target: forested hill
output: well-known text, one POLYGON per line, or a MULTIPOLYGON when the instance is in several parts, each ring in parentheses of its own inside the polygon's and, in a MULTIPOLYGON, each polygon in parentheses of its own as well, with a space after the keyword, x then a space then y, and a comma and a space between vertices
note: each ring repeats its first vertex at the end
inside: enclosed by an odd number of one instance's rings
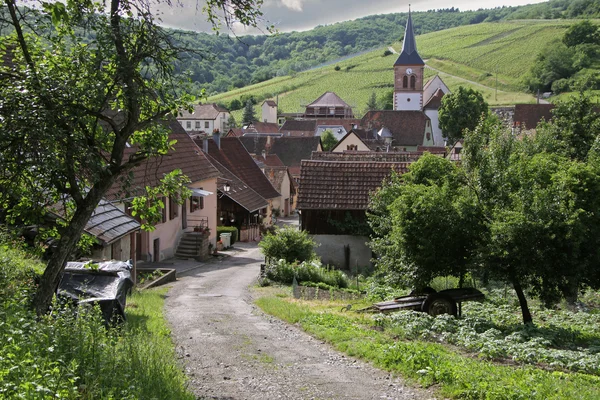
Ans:
MULTIPOLYGON (((216 36, 211 34, 172 30, 174 40, 182 47, 191 50, 181 54, 175 65, 176 73, 188 73, 192 81, 180 88, 183 93, 199 94, 204 87, 208 95, 219 93, 270 79, 274 77, 290 75, 342 57, 381 47, 383 52, 385 47, 402 39, 407 16, 406 12, 365 17, 355 20, 317 27, 309 31, 285 33, 269 36, 243 36, 235 39, 224 35, 216 36)), ((515 19, 600 18, 600 0, 553 0, 545 3, 515 7, 503 7, 473 11, 460 11, 454 8, 412 13, 415 32, 421 34, 466 25, 515 19)), ((7 34, 0 23, 0 34, 7 34)))
MULTIPOLYGON (((187 47, 205 50, 206 58, 191 53, 181 57, 176 66, 177 72, 189 72, 193 81, 184 91, 198 93, 204 87, 209 95, 264 81, 276 76, 289 75, 344 56, 388 45, 403 38, 407 13, 369 16, 355 20, 317 27, 309 31, 284 33, 273 36, 244 36, 237 39, 200 33, 181 32, 181 42, 187 47)), ((474 11, 460 11, 454 8, 412 13, 414 27, 417 35, 458 26, 515 19, 600 18, 600 0, 553 0, 545 3, 515 7, 504 7, 474 11)))

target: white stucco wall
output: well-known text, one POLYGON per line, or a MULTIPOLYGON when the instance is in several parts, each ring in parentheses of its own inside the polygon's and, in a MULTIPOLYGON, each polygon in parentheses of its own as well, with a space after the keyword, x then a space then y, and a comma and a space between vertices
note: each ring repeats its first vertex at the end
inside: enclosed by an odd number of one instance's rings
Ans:
POLYGON ((361 270, 371 266, 371 251, 366 244, 369 239, 367 237, 346 235, 312 235, 313 239, 319 245, 316 249, 316 254, 320 257, 323 264, 334 265, 339 268, 345 268, 345 257, 344 246, 350 246, 350 271, 354 271, 357 266, 361 270))
POLYGON ((277 107, 275 107, 269 106, 266 102, 262 104, 262 122, 272 123, 276 123, 278 122, 277 115, 277 107))
POLYGON ((341 153, 349 149, 347 147, 353 145, 357 146, 357 151, 369 151, 369 148, 353 133, 344 138, 344 139, 337 144, 333 152, 337 153, 341 153))
POLYGON ((396 93, 394 100, 394 110, 410 110, 417 111, 421 110, 422 104, 422 93, 402 93, 396 93))
POLYGON ((426 109, 425 114, 430 118, 431 122, 431 126, 433 137, 433 142, 434 140, 433 146, 444 146, 444 139, 443 134, 439 126, 439 114, 437 109, 426 109))

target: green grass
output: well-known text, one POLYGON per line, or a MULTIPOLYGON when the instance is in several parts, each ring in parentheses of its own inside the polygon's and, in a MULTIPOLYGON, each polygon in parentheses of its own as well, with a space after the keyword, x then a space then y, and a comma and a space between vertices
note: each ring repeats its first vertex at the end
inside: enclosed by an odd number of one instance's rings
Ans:
POLYGON ((457 349, 419 339, 405 340, 394 331, 381 329, 369 315, 339 312, 341 303, 309 302, 277 297, 272 289, 265 296, 257 299, 256 303, 264 311, 288 322, 298 324, 307 332, 331 344, 337 349, 349 355, 373 362, 378 367, 399 374, 411 381, 427 387, 435 386, 441 396, 464 399, 600 399, 600 377, 588 374, 553 371, 527 365, 522 366, 506 365, 478 358, 457 349))
POLYGON ((136 293, 130 298, 127 310, 128 322, 118 327, 106 328, 98 308, 79 307, 76 314, 71 308, 55 304, 52 314, 38 320, 29 306, 34 290, 34 276, 43 270, 43 264, 28 255, 12 243, 0 245, 0 398, 51 399, 194 399, 193 395, 188 391, 185 377, 177 361, 170 333, 162 314, 165 289, 136 293))
MULTIPOLYGON (((536 99, 532 95, 524 93, 521 83, 522 77, 530 68, 539 52, 548 44, 560 38, 564 32, 574 21, 568 20, 548 20, 487 23, 459 27, 418 36, 417 43, 420 55, 428 61, 428 65, 441 71, 440 75, 452 91, 459 86, 471 87, 482 92, 490 105, 508 105, 518 103, 533 103, 536 99), (498 93, 496 94, 496 74, 498 78, 498 93), (477 84, 467 83, 465 79, 477 84)), ((210 97, 209 101, 228 103, 244 94, 254 94, 259 100, 274 99, 279 95, 279 107, 284 112, 302 112, 305 106, 327 91, 333 91, 353 107, 358 116, 364 115, 370 94, 375 92, 379 98, 393 87, 393 65, 397 55, 382 57, 383 48, 337 63, 341 70, 337 71, 333 65, 285 77, 280 77, 244 88, 210 97)), ((232 113, 237 121, 241 120, 241 110, 232 113)), ((437 73, 426 68, 426 79, 437 73)), ((257 106, 256 111, 260 118, 260 111, 257 106)), ((394 46, 399 51, 399 44, 394 46)))

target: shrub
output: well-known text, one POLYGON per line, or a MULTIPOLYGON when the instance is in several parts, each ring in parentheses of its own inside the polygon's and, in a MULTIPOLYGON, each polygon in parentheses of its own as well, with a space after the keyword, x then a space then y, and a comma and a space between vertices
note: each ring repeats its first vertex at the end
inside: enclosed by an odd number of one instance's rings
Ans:
POLYGON ((310 261, 316 257, 315 251, 316 243, 308 236, 307 232, 296 229, 292 227, 277 228, 274 234, 267 234, 259 244, 259 246, 262 250, 265 257, 278 260, 282 259, 290 263, 297 261, 310 261))
POLYGON ((388 55, 394 54, 388 49, 386 49, 383 53, 383 57, 390 56, 388 55))
POLYGON ((217 241, 220 240, 221 233, 232 233, 231 238, 230 245, 233 245, 238 240, 239 232, 237 228, 238 227, 228 226, 218 226, 217 229, 217 241))
POLYGON ((333 288, 346 288, 350 285, 347 276, 342 272, 338 270, 329 270, 316 261, 308 262, 303 262, 299 264, 291 263, 281 259, 267 268, 267 278, 275 282, 286 284, 292 284, 295 275, 298 282, 302 284, 312 283, 317 284, 321 283, 333 288))
POLYGON ((341 67, 338 65, 336 65, 334 69, 336 71, 340 71, 341 67))

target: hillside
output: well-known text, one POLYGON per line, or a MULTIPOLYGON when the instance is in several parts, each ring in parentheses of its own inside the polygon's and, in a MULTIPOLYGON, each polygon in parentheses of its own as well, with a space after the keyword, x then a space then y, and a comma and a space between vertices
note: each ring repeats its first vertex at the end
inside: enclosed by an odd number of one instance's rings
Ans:
MULTIPOLYGON (((417 36, 418 51, 427 61, 426 77, 430 77, 438 73, 451 89, 464 85, 473 87, 483 93, 486 100, 492 105, 501 105, 535 101, 533 97, 521 92, 520 79, 528 71, 535 60, 538 50, 562 36, 572 20, 513 21, 498 23, 485 23, 454 28, 417 36), (498 92, 496 96, 496 72, 498 76, 498 92)), ((297 112, 302 110, 302 105, 310 102, 326 91, 334 91, 355 108, 358 114, 364 113, 367 100, 374 91, 381 100, 393 87, 393 64, 397 55, 383 56, 386 45, 376 50, 338 63, 339 71, 333 65, 285 77, 278 78, 208 98, 227 105, 234 99, 244 100, 252 95, 259 101, 279 95, 279 105, 282 112, 297 112)), ((395 43, 394 48, 399 51, 400 45, 395 43)))

